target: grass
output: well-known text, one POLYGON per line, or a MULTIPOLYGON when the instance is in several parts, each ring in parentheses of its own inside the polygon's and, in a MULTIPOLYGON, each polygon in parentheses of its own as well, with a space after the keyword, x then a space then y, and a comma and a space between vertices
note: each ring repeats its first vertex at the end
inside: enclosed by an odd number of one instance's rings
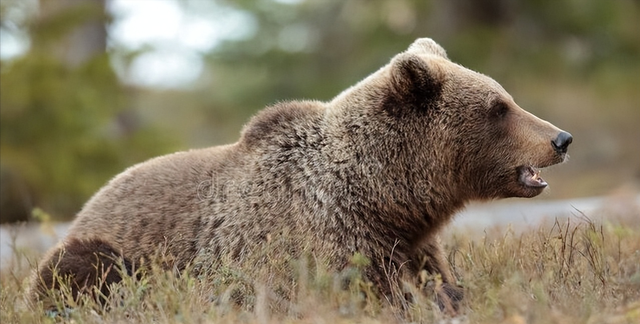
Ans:
MULTIPOLYGON (((556 220, 547 224, 517 232, 508 227, 496 227, 480 233, 452 229, 443 239, 450 253, 449 258, 465 291, 462 315, 451 319, 440 312, 431 298, 418 296, 402 313, 372 295, 370 285, 360 274, 357 267, 337 273, 299 261, 292 261, 293 297, 289 300, 280 300, 286 311, 274 312, 272 303, 278 296, 268 285, 250 285, 252 274, 223 266, 204 278, 153 269, 139 281, 128 278, 116 286, 106 306, 100 306, 87 299, 81 307, 53 316, 42 309, 27 309, 23 302, 23 294, 36 257, 28 251, 16 250, 13 264, 2 271, 0 278, 0 323, 44 323, 63 322, 86 323, 382 323, 494 323, 510 324, 531 323, 606 323, 611 324, 640 323, 640 221, 637 210, 596 222, 579 213, 568 219, 556 220), (350 279, 348 285, 344 286, 345 278, 350 279)), ((366 265, 366 260, 356 260, 355 264, 366 265)), ((67 306, 79 301, 67 300, 67 306)), ((68 297, 59 295, 58 301, 68 297)))

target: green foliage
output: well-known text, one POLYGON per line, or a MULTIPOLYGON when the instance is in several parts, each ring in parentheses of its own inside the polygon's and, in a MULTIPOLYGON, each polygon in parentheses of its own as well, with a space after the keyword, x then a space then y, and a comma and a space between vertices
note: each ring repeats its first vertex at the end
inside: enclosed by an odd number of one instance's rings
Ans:
POLYGON ((160 132, 140 123, 131 105, 132 93, 121 84, 110 66, 108 54, 98 49, 83 61, 69 61, 73 56, 65 51, 72 33, 76 33, 89 23, 105 23, 107 19, 96 2, 53 13, 31 23, 28 28, 33 44, 25 56, 1 64, 0 96, 0 156, 2 180, 2 222, 25 219, 35 205, 51 212, 58 219, 72 217, 84 201, 111 177, 128 165, 169 150, 167 137, 160 136, 160 132))

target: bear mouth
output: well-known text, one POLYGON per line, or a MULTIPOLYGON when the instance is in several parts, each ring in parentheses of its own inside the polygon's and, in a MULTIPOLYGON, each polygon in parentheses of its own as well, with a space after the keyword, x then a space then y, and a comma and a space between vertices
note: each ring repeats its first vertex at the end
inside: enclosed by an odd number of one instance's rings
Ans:
POLYGON ((546 181, 540 177, 540 169, 533 166, 522 166, 518 168, 518 176, 519 182, 523 185, 527 187, 536 188, 544 188, 548 186, 546 181))

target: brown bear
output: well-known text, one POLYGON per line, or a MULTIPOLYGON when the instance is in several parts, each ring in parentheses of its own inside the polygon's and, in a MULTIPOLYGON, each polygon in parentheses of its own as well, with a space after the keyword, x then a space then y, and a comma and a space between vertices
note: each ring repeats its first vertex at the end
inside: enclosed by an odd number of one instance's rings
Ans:
MULTIPOLYGON (((239 141, 233 144, 170 154, 133 166, 114 178, 89 200, 77 216, 66 238, 46 255, 32 282, 30 298, 39 301, 46 289, 59 287, 52 278, 53 271, 71 277, 74 295, 85 291, 101 277, 94 269, 105 271, 123 265, 129 273, 131 266, 154 258, 162 249, 163 263, 168 269, 200 268, 220 259, 227 259, 238 263, 276 239, 287 242, 287 252, 299 256, 304 250, 338 271, 347 267, 354 254, 359 253, 371 261, 363 272, 381 294, 389 294, 396 283, 388 271, 397 272, 397 280, 414 281, 424 273, 439 274, 443 282, 437 294, 440 306, 454 313, 462 295, 439 243, 438 233, 468 201, 512 197, 535 197, 548 185, 539 175, 539 169, 564 161, 571 135, 523 110, 495 80, 449 61, 444 49, 432 40, 425 38, 416 40, 406 51, 397 55, 385 66, 328 102, 296 101, 280 103, 260 111, 244 128, 239 141)), ((119 275, 111 275, 106 282, 121 280, 119 275)))

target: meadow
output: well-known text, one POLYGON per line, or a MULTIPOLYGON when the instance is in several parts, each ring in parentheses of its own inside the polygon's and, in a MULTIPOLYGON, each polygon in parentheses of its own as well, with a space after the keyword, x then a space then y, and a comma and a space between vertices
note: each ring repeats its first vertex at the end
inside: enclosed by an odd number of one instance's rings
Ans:
MULTIPOLYGON (((372 293, 371 286, 359 272, 368 260, 355 255, 354 267, 336 273, 298 260, 289 260, 293 281, 292 298, 279 301, 279 308, 270 304, 277 298, 270 287, 256 282, 254 274, 223 266, 205 277, 159 270, 153 267, 137 281, 131 276, 112 288, 114 292, 102 306, 86 298, 74 300, 67 295, 57 296, 59 310, 47 313, 41 306, 31 309, 25 306, 23 299, 29 276, 39 256, 32 251, 15 248, 12 263, 2 269, 0 280, 0 323, 260 323, 492 323, 512 324, 535 323, 605 323, 609 324, 640 323, 640 224, 638 209, 611 212, 595 220, 578 211, 568 218, 550 219, 539 225, 516 230, 508 226, 499 226, 479 231, 452 229, 442 237, 449 255, 449 260, 465 290, 465 297, 460 315, 452 318, 441 312, 431 295, 414 294, 413 301, 394 306, 372 293), (64 310, 63 303, 71 307, 64 310)), ((426 276, 423 289, 428 292, 439 286, 438 277, 426 276)))

